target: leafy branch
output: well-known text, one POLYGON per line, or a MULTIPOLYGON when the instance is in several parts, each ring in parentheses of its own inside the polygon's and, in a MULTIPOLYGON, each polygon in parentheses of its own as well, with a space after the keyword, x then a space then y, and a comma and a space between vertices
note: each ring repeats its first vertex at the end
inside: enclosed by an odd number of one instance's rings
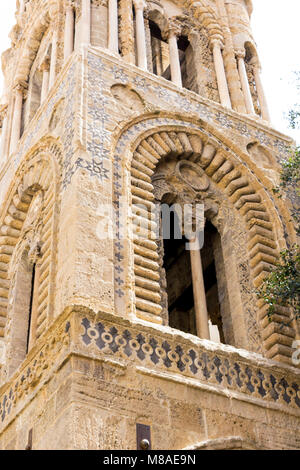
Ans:
MULTIPOLYGON (((300 319, 300 246, 295 244, 292 248, 285 250, 280 253, 280 258, 274 269, 264 281, 263 285, 258 292, 258 296, 265 301, 268 306, 268 313, 270 322, 273 316, 276 312, 276 306, 286 307, 291 309, 293 313, 290 323, 295 319, 300 319)), ((282 163, 282 168, 279 186, 272 191, 280 198, 282 197, 282 191, 293 193, 296 197, 300 196, 300 147, 297 147, 282 163)), ((289 112, 290 127, 294 129, 300 126, 300 105, 289 112)), ((292 217, 294 221, 297 234, 300 236, 300 212, 298 207, 292 211, 292 217)), ((298 89, 300 89, 300 73, 297 74, 298 82, 298 89)), ((282 326, 286 326, 289 323, 283 323, 282 326)))

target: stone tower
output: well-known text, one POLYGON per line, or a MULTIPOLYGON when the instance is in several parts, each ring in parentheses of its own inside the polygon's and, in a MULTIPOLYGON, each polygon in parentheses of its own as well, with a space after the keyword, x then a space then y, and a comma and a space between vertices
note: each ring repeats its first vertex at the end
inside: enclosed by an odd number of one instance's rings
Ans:
POLYGON ((256 290, 277 261, 280 251, 297 240, 286 199, 279 199, 271 190, 279 181, 280 162, 288 153, 292 140, 272 128, 260 76, 260 65, 250 25, 252 1, 244 0, 17 0, 16 23, 11 33, 12 47, 3 54, 5 85, 1 108, 2 137, 0 155, 0 449, 134 449, 148 446, 154 449, 283 449, 300 447, 299 427, 300 399, 299 371, 293 347, 300 334, 294 321, 286 324, 291 312, 278 307, 270 323, 265 304, 257 299, 256 290), (180 239, 162 236, 160 218, 154 210, 162 203, 166 209, 202 206, 203 247, 186 250, 187 230, 180 239))

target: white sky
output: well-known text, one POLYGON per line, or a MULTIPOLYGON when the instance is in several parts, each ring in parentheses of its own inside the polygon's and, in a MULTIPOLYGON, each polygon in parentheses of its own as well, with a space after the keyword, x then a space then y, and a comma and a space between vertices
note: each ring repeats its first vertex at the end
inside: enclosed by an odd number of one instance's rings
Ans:
MULTIPOLYGON (((300 0, 253 0, 254 8, 252 19, 252 27, 255 39, 257 43, 259 56, 263 69, 262 78, 270 110, 273 126, 282 132, 292 136, 300 143, 300 131, 289 130, 287 121, 283 116, 296 102, 300 102, 300 94, 295 87, 293 71, 300 71, 299 32, 300 0)), ((1 0, 0 5, 0 53, 10 47, 8 35, 15 22, 14 16, 15 8, 15 0, 1 0)), ((2 89, 2 74, 0 74, 0 89, 2 89)))

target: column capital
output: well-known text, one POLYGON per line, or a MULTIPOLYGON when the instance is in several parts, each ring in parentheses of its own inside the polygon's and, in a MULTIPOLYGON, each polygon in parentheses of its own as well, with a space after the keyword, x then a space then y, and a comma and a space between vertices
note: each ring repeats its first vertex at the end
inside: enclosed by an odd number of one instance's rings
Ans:
POLYGON ((144 10, 147 6, 147 4, 145 0, 133 0, 133 3, 136 10, 144 10))
POLYGON ((171 21, 162 32, 162 37, 166 40, 168 40, 170 37, 175 36, 177 37, 180 36, 181 32, 181 25, 177 22, 171 21))
POLYGON ((240 58, 245 59, 246 53, 246 52, 244 48, 240 48, 240 49, 235 50, 235 54, 237 58, 240 58))
POLYGON ((26 98, 27 94, 28 86, 27 82, 23 81, 18 81, 20 82, 16 82, 13 87, 13 91, 16 93, 22 93, 23 97, 26 98))
POLYGON ((76 5, 74 1, 75 0, 65 0, 65 11, 71 10, 75 10, 76 9, 76 5))
POLYGON ((51 21, 55 21, 57 18, 59 10, 58 4, 55 0, 51 0, 48 8, 49 8, 49 14, 51 21))
POLYGON ((39 69, 42 72, 51 70, 50 69, 50 58, 48 57, 46 57, 42 62, 39 69))
POLYGON ((212 50, 216 47, 219 47, 222 51, 224 47, 224 45, 223 40, 221 38, 217 37, 212 37, 209 42, 211 50, 212 50))

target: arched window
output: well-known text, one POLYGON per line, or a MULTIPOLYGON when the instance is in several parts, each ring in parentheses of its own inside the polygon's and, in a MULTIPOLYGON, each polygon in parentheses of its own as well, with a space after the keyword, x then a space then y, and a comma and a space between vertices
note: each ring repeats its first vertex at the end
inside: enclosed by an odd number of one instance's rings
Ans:
POLYGON ((28 115, 28 122, 30 122, 33 117, 40 106, 41 102, 41 96, 43 80, 43 73, 41 69, 37 67, 33 74, 30 78, 30 88, 29 90, 30 96, 28 115))
MULTIPOLYGON (((172 80, 171 73, 169 44, 157 23, 149 18, 148 22, 150 35, 150 52, 148 49, 148 62, 150 62, 150 69, 153 73, 170 81, 172 80)), ((194 60, 194 51, 187 37, 182 35, 177 38, 178 56, 179 57, 182 86, 187 89, 193 91, 198 92, 197 75, 194 60)))
POLYGON ((171 80, 170 67, 169 51, 169 47, 167 41, 163 39, 159 26, 153 21, 149 19, 149 25, 151 40, 151 70, 155 75, 161 76, 167 79, 167 80, 171 80))
POLYGON ((13 315, 12 317, 11 332, 10 355, 8 363, 9 367, 9 374, 10 376, 22 362, 34 344, 35 340, 37 304, 37 299, 39 280, 39 266, 37 261, 33 262, 28 255, 28 250, 24 250, 18 263, 17 269, 15 273, 14 284, 11 294, 13 315))
POLYGON ((28 82, 27 98, 23 105, 22 119, 21 136, 27 126, 33 118, 41 105, 47 96, 49 88, 49 79, 50 59, 52 48, 52 44, 50 44, 46 50, 38 51, 35 61, 33 62, 28 82))
POLYGON ((260 106, 258 96, 255 79, 254 72, 254 62, 253 62, 256 55, 256 53, 251 43, 247 42, 246 42, 244 46, 245 48, 245 64, 247 75, 248 80, 254 107, 255 113, 259 115, 261 114, 260 106))

